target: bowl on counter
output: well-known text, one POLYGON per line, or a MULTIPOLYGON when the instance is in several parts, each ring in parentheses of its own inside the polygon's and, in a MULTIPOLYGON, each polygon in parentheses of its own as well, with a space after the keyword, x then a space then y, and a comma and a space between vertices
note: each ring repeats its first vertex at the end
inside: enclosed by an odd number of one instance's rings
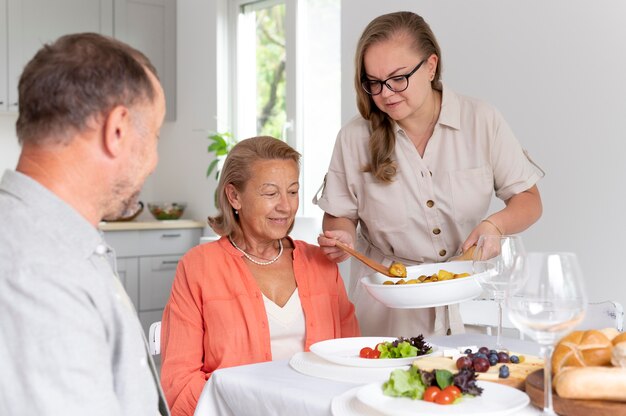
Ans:
POLYGON ((143 211, 144 207, 144 206, 143 202, 139 201, 138 201, 134 212, 128 214, 128 215, 120 217, 113 219, 106 220, 106 222, 126 222, 134 220, 143 211))
POLYGON ((428 276, 438 273, 441 269, 456 274, 469 273, 470 276, 427 283, 407 284, 396 285, 392 284, 384 284, 385 281, 395 281, 400 280, 377 273, 361 278, 361 282, 373 297, 388 307, 393 308, 422 308, 440 306, 458 303, 475 298, 483 292, 478 279, 482 276, 473 273, 472 261, 453 261, 451 262, 425 264, 407 267, 407 276, 404 280, 414 279, 422 275, 428 276))
POLYGON ((176 220, 180 218, 183 214, 186 207, 186 203, 182 202, 153 202, 148 204, 148 208, 152 215, 158 220, 176 220))

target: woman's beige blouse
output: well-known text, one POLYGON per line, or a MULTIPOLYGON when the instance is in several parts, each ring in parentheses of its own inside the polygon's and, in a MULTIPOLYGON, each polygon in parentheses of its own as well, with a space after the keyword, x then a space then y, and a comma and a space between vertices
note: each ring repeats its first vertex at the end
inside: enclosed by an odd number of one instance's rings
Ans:
MULTIPOLYGON (((397 163, 397 175, 391 184, 383 184, 362 169, 369 161, 368 144, 370 134, 368 122, 360 117, 354 118, 339 131, 322 195, 317 203, 326 212, 334 216, 358 220, 360 227, 357 249, 386 264, 396 260, 408 264, 442 262, 458 252, 462 243, 476 225, 486 216, 493 194, 505 201, 514 195, 530 188, 542 177, 542 172, 528 158, 503 117, 494 107, 482 101, 459 95, 444 87, 440 116, 422 158, 401 127, 396 125, 396 145, 392 157, 397 163)), ((371 272, 353 261, 349 291, 354 295, 358 278, 371 272)))

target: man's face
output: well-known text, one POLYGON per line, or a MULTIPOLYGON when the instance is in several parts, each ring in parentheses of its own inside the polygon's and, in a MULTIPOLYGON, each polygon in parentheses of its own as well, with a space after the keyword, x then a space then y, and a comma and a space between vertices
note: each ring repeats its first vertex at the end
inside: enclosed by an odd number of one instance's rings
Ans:
POLYGON ((146 179, 156 167, 158 159, 157 149, 160 129, 165 115, 165 100, 163 91, 157 79, 150 72, 150 76, 156 91, 155 100, 151 103, 138 104, 129 109, 130 117, 129 141, 124 164, 113 184, 113 195, 110 201, 109 209, 106 210, 108 214, 104 219, 111 218, 117 218, 130 215, 138 209, 138 200, 141 189, 146 179))

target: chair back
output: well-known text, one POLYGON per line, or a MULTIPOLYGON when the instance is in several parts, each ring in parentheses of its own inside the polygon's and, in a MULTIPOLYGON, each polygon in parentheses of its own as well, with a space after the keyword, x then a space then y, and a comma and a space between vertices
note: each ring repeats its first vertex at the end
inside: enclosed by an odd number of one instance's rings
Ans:
MULTIPOLYGON (((619 302, 610 300, 599 302, 590 302, 587 306, 587 311, 583 320, 575 329, 577 330, 600 329, 611 327, 623 332, 624 311, 622 306, 619 302)), ((493 300, 489 299, 476 299, 460 303, 460 312, 464 324, 484 330, 486 334, 491 335, 493 330, 497 329, 498 311, 497 303, 493 300)), ((503 316, 503 329, 507 330, 516 329, 508 317, 505 309, 503 316)), ((519 337, 523 339, 521 332, 519 337)))
MULTIPOLYGON (((468 326, 475 327, 489 335, 497 330, 498 320, 498 307, 497 302, 491 299, 474 299, 459 304, 459 308, 463 323, 468 326)), ((515 330, 519 337, 523 338, 521 334, 512 323, 508 317, 505 309, 503 315, 503 330, 515 330)))
POLYGON ((623 309, 622 304, 616 301, 608 300, 609 301, 595 302, 588 303, 586 313, 584 319, 576 328, 578 330, 599 329, 611 327, 616 329, 621 332, 623 331, 624 310, 623 309))
POLYGON ((149 330, 149 335, 148 340, 149 348, 151 355, 155 356, 160 354, 160 347, 161 325, 161 321, 158 321, 151 324, 149 330))

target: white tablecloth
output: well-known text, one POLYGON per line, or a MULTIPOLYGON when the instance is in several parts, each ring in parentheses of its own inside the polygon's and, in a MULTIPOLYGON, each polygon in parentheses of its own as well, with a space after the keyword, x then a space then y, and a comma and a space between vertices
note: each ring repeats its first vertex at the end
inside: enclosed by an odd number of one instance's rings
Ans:
MULTIPOLYGON (((196 416, 222 415, 227 416, 272 415, 325 416, 329 415, 340 416, 366 415, 379 416, 377 412, 364 413, 364 408, 355 398, 356 387, 369 382, 353 383, 309 376, 298 372, 290 367, 287 359, 270 362, 227 368, 215 371, 204 387, 195 412, 196 416)), ((428 341, 440 346, 453 347, 471 345, 493 347, 495 337, 478 334, 463 334, 444 337, 431 337, 428 341)), ((535 355, 539 354, 539 346, 532 342, 506 338, 503 344, 512 350, 535 355)), ((539 410, 530 405, 523 411, 517 412, 517 415, 531 416, 540 414, 539 410)))

